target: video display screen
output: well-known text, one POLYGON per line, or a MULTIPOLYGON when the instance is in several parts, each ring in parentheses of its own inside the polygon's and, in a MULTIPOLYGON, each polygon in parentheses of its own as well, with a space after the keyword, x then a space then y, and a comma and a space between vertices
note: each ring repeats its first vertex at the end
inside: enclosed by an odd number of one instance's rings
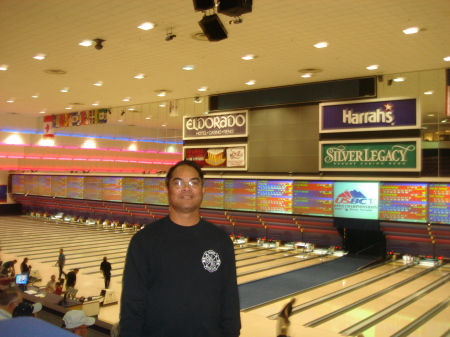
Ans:
POLYGON ((67 182, 67 197, 70 198, 79 199, 83 199, 84 197, 84 177, 76 176, 69 176, 67 182))
POLYGON ((333 182, 321 181, 295 181, 293 185, 293 213, 297 214, 306 215, 322 216, 333 217, 333 182))
POLYGON ((389 183, 385 182, 380 184, 380 200, 379 219, 382 220, 402 221, 415 222, 427 222, 427 183, 389 183))
POLYGON ((38 195, 38 176, 29 175, 25 175, 24 178, 24 186, 25 194, 32 195, 38 195))
POLYGON ((144 203, 144 178, 140 178, 124 177, 122 184, 122 202, 139 203, 144 203))
POLYGON ((37 182, 38 186, 37 190, 37 194, 41 196, 51 196, 51 189, 52 183, 51 176, 38 176, 38 180, 37 182))
POLYGON ((334 214, 333 212, 334 217, 366 219, 371 219, 375 220, 378 219, 379 186, 379 182, 334 182, 334 191, 333 195, 334 201, 334 214))
POLYGON ((25 194, 24 189, 24 175, 12 175, 11 180, 12 187, 11 188, 11 192, 14 194, 25 194))
POLYGON ((430 183, 428 191, 428 221, 433 223, 444 224, 450 224, 450 184, 430 183))
POLYGON ((120 177, 103 177, 102 194, 102 200, 109 201, 118 201, 118 202, 122 201, 122 178, 120 177))
POLYGON ((293 181, 269 180, 258 180, 257 187, 257 211, 264 212, 287 213, 289 214, 292 213, 292 201, 293 181))
POLYGON ((84 180, 84 199, 98 200, 102 200, 103 177, 85 177, 84 180))
POLYGON ((205 191, 201 207, 205 208, 224 209, 224 179, 208 179, 204 181, 205 191))
POLYGON ((165 192, 165 178, 144 178, 144 203, 149 204, 168 205, 167 196, 165 192))
POLYGON ((67 198, 67 193, 68 177, 66 176, 52 176, 51 179, 51 193, 53 197, 67 198))
POLYGON ((256 202, 257 184, 257 180, 242 180, 226 179, 224 187, 224 205, 225 209, 234 210, 252 211, 256 211, 256 202))

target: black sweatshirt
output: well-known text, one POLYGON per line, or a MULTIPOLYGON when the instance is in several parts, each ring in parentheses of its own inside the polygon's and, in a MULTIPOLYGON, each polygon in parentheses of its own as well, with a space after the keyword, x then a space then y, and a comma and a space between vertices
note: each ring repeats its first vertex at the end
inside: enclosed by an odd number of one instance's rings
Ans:
POLYGON ((234 249, 231 240, 223 230, 204 220, 191 227, 186 227, 175 224, 167 217, 149 225, 134 235, 129 245, 124 272, 120 320, 121 333, 123 337, 135 336, 180 337, 235 337, 240 335, 240 320, 234 249))

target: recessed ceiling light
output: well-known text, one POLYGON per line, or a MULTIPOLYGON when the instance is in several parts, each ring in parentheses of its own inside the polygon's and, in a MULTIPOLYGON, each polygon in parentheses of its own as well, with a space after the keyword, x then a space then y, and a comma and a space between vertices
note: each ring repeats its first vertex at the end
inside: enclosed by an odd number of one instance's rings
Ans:
POLYGON ((328 46, 328 43, 326 42, 322 42, 315 44, 314 47, 319 48, 324 48, 328 46))
POLYGON ((245 83, 247 85, 253 85, 257 82, 255 80, 251 80, 245 83))
POLYGON ((420 29, 417 27, 413 27, 409 28, 402 31, 406 34, 414 34, 418 32, 419 32, 420 29))
POLYGON ((94 106, 98 106, 99 105, 99 101, 97 101, 91 104, 94 106))
POLYGON ((159 107, 166 107, 166 102, 161 102, 160 104, 159 102, 159 107))
POLYGON ((425 95, 431 95, 435 92, 431 90, 429 91, 424 92, 425 95))
POLYGON ((65 108, 65 109, 69 110, 73 108, 73 107, 74 106, 70 105, 65 108))
POLYGON ((92 45, 93 43, 93 41, 91 40, 83 40, 83 41, 79 43, 79 45, 87 47, 92 45))
POLYGON ((162 97, 166 96, 166 91, 163 90, 161 91, 157 94, 157 96, 162 97))
POLYGON ((127 102, 128 100, 129 102, 131 98, 129 97, 127 97, 122 100, 127 102))
POLYGON ((165 123, 160 126, 165 127, 166 127, 167 124, 165 123))
POLYGON ((145 30, 149 30, 154 28, 156 26, 153 23, 149 22, 145 22, 138 26, 139 29, 145 30))
POLYGON ((148 120, 151 119, 151 115, 150 115, 145 118, 146 119, 148 120))
POLYGON ((103 81, 99 81, 94 84, 96 86, 102 86, 103 85, 103 81))
POLYGON ((42 114, 46 112, 46 111, 45 107, 44 109, 42 109, 38 112, 42 114))
POLYGON ((143 73, 137 75, 133 78, 139 79, 143 79, 145 76, 145 74, 141 74, 143 73))
POLYGON ((64 92, 65 93, 69 91, 69 88, 68 87, 64 87, 64 88, 60 90, 60 92, 64 92))
POLYGON ((134 111, 135 110, 135 106, 132 106, 127 109, 130 111, 134 111))
POLYGON ((45 59, 46 55, 45 54, 41 54, 41 53, 33 57, 34 59, 41 60, 45 59))
POLYGON ((396 77, 398 78, 394 78, 393 81, 396 82, 401 82, 405 81, 405 78, 403 77, 396 77))
POLYGON ((4 64, 0 65, 0 70, 3 71, 7 70, 8 69, 8 65, 4 64))
POLYGON ((372 65, 365 68, 369 70, 374 70, 378 69, 378 65, 372 65))
POLYGON ((444 123, 448 122, 448 119, 445 119, 440 122, 444 123))
POLYGON ((208 89, 208 87, 204 87, 206 86, 199 88, 198 91, 207 91, 208 89))
POLYGON ((256 56, 252 54, 249 54, 242 57, 243 60, 254 60, 252 59, 256 58, 256 56))
POLYGON ((448 57, 444 57, 444 61, 450 61, 450 56, 446 56, 448 57))
POLYGON ((185 66, 181 69, 188 70, 193 70, 195 67, 195 65, 187 65, 185 66))
POLYGON ((9 103, 14 103, 15 102, 15 98, 11 97, 13 98, 11 98, 8 100, 6 101, 9 103))
POLYGON ((435 115, 433 114, 428 114, 429 117, 433 117, 435 115))
POLYGON ((302 78, 309 78, 313 75, 309 73, 301 75, 302 78))
POLYGON ((38 93, 34 93, 36 94, 32 95, 32 98, 38 98, 40 94, 38 93))

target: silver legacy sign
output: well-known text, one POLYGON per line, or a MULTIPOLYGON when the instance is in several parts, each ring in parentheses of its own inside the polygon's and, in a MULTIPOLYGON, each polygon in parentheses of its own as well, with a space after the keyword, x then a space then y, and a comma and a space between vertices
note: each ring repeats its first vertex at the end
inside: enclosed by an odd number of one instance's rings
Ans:
POLYGON ((237 112, 213 114, 207 116, 195 117, 184 117, 183 138, 184 140, 195 139, 218 138, 243 137, 247 137, 248 120, 247 119, 247 111, 241 111, 237 112))

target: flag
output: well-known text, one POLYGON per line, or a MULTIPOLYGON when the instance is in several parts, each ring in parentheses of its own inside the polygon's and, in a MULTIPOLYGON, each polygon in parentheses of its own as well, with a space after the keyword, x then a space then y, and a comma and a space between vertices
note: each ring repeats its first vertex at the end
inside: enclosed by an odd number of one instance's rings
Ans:
POLYGON ((178 116, 178 113, 176 104, 176 100, 172 101, 172 99, 169 103, 169 116, 178 116))
POLYGON ((107 109, 99 109, 98 112, 98 123, 107 123, 107 109))
POLYGON ((89 111, 81 111, 80 114, 80 124, 83 125, 89 125, 90 123, 89 115, 89 111))
POLYGON ((73 112, 71 113, 70 114, 70 121, 69 125, 74 126, 79 126, 80 124, 80 113, 78 112, 73 112))
POLYGON ((52 139, 54 138, 53 123, 53 116, 49 115, 51 116, 45 116, 44 119, 44 135, 43 139, 52 139))

